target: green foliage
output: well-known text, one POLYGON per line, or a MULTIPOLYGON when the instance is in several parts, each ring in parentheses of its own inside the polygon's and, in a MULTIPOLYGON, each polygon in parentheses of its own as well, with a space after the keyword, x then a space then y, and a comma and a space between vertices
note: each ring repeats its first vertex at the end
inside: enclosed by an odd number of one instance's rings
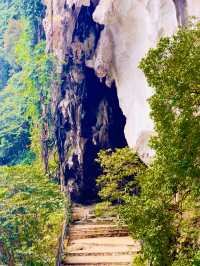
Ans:
POLYGON ((22 18, 26 18, 26 20, 28 20, 30 24, 30 28, 33 34, 32 37, 32 41, 37 42, 38 40, 37 35, 39 34, 41 23, 42 25, 42 18, 44 17, 45 9, 44 5, 43 5, 41 0, 0 0, 0 45, 2 48, 3 44, 3 36, 8 27, 9 21, 13 19, 18 20, 22 18))
POLYGON ((18 6, 19 9, 21 13, 21 16, 26 18, 29 22, 30 27, 32 34, 32 40, 33 44, 37 44, 42 38, 43 37, 42 22, 43 17, 44 19, 45 12, 45 8, 42 1, 40 0, 28 0, 30 1, 24 0, 20 0, 18 6))
POLYGON ((176 214, 176 209, 174 209, 173 203, 171 197, 167 197, 162 190, 162 182, 164 182, 161 175, 159 182, 157 179, 157 174, 151 173, 149 169, 148 171, 143 177, 141 176, 137 181, 141 189, 140 195, 136 197, 131 197, 127 196, 125 204, 121 207, 120 212, 121 216, 128 226, 129 230, 132 234, 134 238, 142 240, 142 251, 144 255, 144 260, 148 259, 153 265, 172 265, 173 255, 175 251, 176 247, 174 242, 176 238, 176 231, 173 225, 173 210, 176 214))
MULTIPOLYGON (((19 55, 16 49, 16 46, 21 46, 21 50, 25 49, 23 55, 27 52, 29 53, 30 63, 34 56, 34 45, 43 38, 42 22, 42 18, 44 15, 44 7, 41 0, 31 0, 27 1, 21 0, 0 0, 0 73, 0 90, 1 90, 8 86, 13 87, 1 92, 0 99, 4 101, 1 102, 1 124, 0 135, 0 165, 5 164, 16 164, 20 162, 24 163, 31 162, 34 156, 28 149, 30 142, 30 126, 29 124, 30 120, 22 116, 25 115, 27 107, 25 107, 23 97, 27 99, 28 94, 24 96, 19 92, 20 88, 25 87, 22 75, 27 71, 23 71, 23 65, 26 60, 25 57, 23 63, 18 61, 19 55), (27 46, 22 40, 22 35, 26 35, 27 46), (17 124, 18 122, 17 132, 13 131, 17 124), (19 76, 23 80, 18 80, 19 76), (8 102, 12 102, 11 106, 8 102), (14 108, 11 110, 14 103, 14 108), (16 107, 19 103, 21 105, 16 107), (7 102, 8 106, 5 105, 7 102), (11 127, 13 130, 10 131, 11 127)), ((37 67, 35 61, 35 65, 31 64, 32 68, 37 67)), ((35 108, 32 105, 32 114, 35 108)), ((28 104, 30 107, 31 98, 28 104)), ((45 43, 40 45, 45 47, 45 43)), ((19 48, 18 51, 21 52, 19 48)))
POLYGON ((9 23, 9 21, 15 18, 16 20, 19 16, 19 13, 16 7, 16 3, 17 1, 4 0, 0 0, 0 70, 1 68, 0 75, 0 89, 3 89, 6 85, 8 80, 10 76, 10 72, 13 66, 10 65, 8 60, 9 54, 7 54, 4 50, 4 34, 6 31, 8 27, 9 23))
POLYGON ((181 30, 171 39, 166 38, 161 40, 156 49, 150 51, 146 59, 142 61, 141 66, 147 78, 150 85, 155 88, 155 94, 150 100, 152 112, 151 114, 154 120, 156 130, 159 135, 152 140, 152 146, 163 161, 162 164, 165 164, 166 170, 170 173, 172 172, 177 175, 175 179, 175 190, 177 185, 176 182, 178 175, 182 179, 187 176, 194 177, 198 177, 200 172, 199 161, 199 149, 200 145, 199 132, 199 126, 200 118, 199 114, 200 92, 200 77, 199 73, 200 61, 200 46, 199 42, 200 34, 200 26, 189 29, 181 30))
MULTIPOLYGON (((56 78, 54 57, 45 53, 45 42, 41 41, 42 35, 41 21, 44 14, 44 8, 40 0, 31 0, 27 1, 21 0, 0 0, 0 66, 2 71, 0 79, 0 165, 16 165, 14 166, 0 167, 0 265, 54 265, 58 246, 58 239, 62 229, 62 224, 66 218, 69 223, 70 215, 65 216, 64 210, 69 211, 70 206, 62 193, 60 193, 58 185, 53 181, 44 176, 41 157, 41 131, 43 123, 43 116, 47 115, 46 119, 48 123, 50 114, 49 110, 50 90, 52 81, 56 78)), ((56 158, 49 158, 51 176, 55 176, 57 169, 57 163, 56 158)))
MULTIPOLYGON (((30 141, 29 136, 29 129, 30 127, 28 122, 23 115, 26 107, 26 100, 22 97, 17 97, 15 92, 12 88, 8 88, 0 92, 0 99, 1 97, 0 106, 0 165, 6 165, 19 163, 24 161, 24 158, 26 161, 26 156, 30 157, 30 154, 33 159, 33 154, 29 150, 30 141)), ((29 158, 29 159, 31 163, 31 158, 29 158)))
POLYGON ((144 72, 151 87, 155 88, 155 93, 150 99, 151 113, 157 134, 152 139, 151 144, 157 153, 153 163, 149 168, 146 173, 138 178, 138 183, 141 188, 141 194, 137 197, 127 197, 125 206, 121 210, 121 214, 129 226, 133 236, 143 241, 142 250, 145 259, 149 260, 153 266, 172 266, 200 265, 200 261, 198 255, 200 250, 198 221, 200 217, 200 184, 199 180, 200 174, 200 141, 199 137, 200 125, 200 116, 199 112, 200 96, 200 77, 199 73, 200 65, 200 26, 192 26, 184 29, 180 29, 172 38, 165 38, 160 41, 156 49, 151 49, 140 65, 144 72))
POLYGON ((101 202, 97 204, 96 203, 95 210, 95 214, 97 217, 101 217, 105 215, 106 213, 106 216, 112 216, 114 214, 115 216, 116 212, 115 209, 113 209, 112 203, 109 201, 104 201, 102 202, 101 202))
POLYGON ((0 123, 0 165, 9 164, 16 164, 20 162, 26 163, 31 161, 34 157, 32 152, 30 152, 28 147, 30 144, 30 130, 33 124, 40 129, 41 121, 40 117, 41 109, 40 101, 42 97, 44 104, 48 104, 50 97, 50 89, 52 80, 56 78, 55 73, 55 66, 53 57, 51 55, 47 55, 45 51, 45 42, 40 42, 37 46, 33 47, 31 41, 29 28, 29 24, 24 20, 20 22, 21 31, 19 35, 15 36, 15 47, 11 49, 12 57, 20 70, 9 79, 7 87, 0 93, 1 102, 0 103, 1 110, 0 123))
MULTIPOLYGON (((134 177, 134 181, 140 189, 138 195, 132 195, 122 188, 118 195, 118 187, 115 182, 113 184, 109 178, 119 165, 119 171, 115 173, 120 178, 122 169, 126 169, 126 163, 121 164, 113 158, 106 157, 104 165, 108 178, 102 181, 103 188, 100 193, 104 199, 109 199, 116 195, 122 196, 123 200, 117 210, 121 218, 127 225, 133 237, 141 241, 142 247, 140 256, 136 258, 134 265, 169 266, 193 266, 200 265, 200 232, 199 228, 200 212, 200 140, 199 136, 200 128, 200 114, 199 110, 200 102, 200 25, 192 25, 187 28, 181 29, 172 37, 161 39, 156 48, 151 49, 140 65, 146 76, 149 84, 155 91, 154 95, 150 98, 151 116, 154 121, 156 134, 151 141, 151 146, 157 152, 154 160, 147 170, 134 177)), ((123 159, 129 163, 130 159, 120 154, 123 159)))
POLYGON ((0 54, 0 70, 1 68, 0 75, 0 90, 2 90, 6 85, 7 83, 8 78, 9 80, 9 72, 10 68, 9 63, 5 60, 4 56, 0 54))
MULTIPOLYGON (((8 83, 7 87, 3 89, 0 95, 1 99, 0 134, 0 144, 1 150, 0 157, 3 163, 1 164, 22 164, 16 166, 0 168, 0 193, 1 197, 0 214, 0 244, 2 248, 3 255, 0 259, 0 263, 9 264, 12 259, 16 265, 55 265, 55 260, 59 235, 61 232, 61 225, 64 220, 64 195, 61 194, 58 187, 55 183, 49 181, 44 175, 41 164, 41 146, 40 139, 42 119, 41 116, 42 110, 41 103, 48 105, 50 99, 50 95, 49 91, 54 72, 55 66, 52 56, 45 53, 45 42, 41 42, 37 46, 33 46, 30 37, 31 32, 28 22, 24 20, 20 22, 23 29, 15 40, 15 49, 12 48, 13 57, 19 70, 18 72, 13 74, 8 83), (31 165, 21 165, 28 163, 31 165)), ((56 164, 53 157, 50 162, 52 172, 55 172, 56 164)))
POLYGON ((163 203, 164 211, 170 218, 172 231, 175 231, 168 238, 174 237, 168 250, 169 253, 173 251, 173 255, 171 259, 173 265, 193 265, 193 258, 200 248, 198 241, 199 236, 198 227, 196 222, 200 216, 200 207, 199 203, 200 195, 200 141, 199 137, 200 123, 200 115, 199 111, 200 99, 200 77, 199 73, 200 63, 200 25, 192 25, 187 28, 179 30, 178 33, 171 38, 166 38, 161 40, 156 49, 150 50, 147 56, 141 63, 141 67, 144 71, 150 85, 155 88, 155 94, 151 97, 150 102, 151 108, 156 130, 158 135, 152 139, 152 146, 156 151, 156 158, 153 166, 149 173, 149 177, 154 176, 154 180, 163 198, 163 203))
POLYGON ((25 21, 12 19, 13 20, 9 20, 7 27, 7 29, 4 34, 3 38, 4 42, 3 49, 4 47, 4 55, 6 55, 5 57, 10 66, 12 66, 13 70, 12 71, 13 73, 18 71, 19 67, 16 63, 16 46, 24 29, 24 22, 25 21))
POLYGON ((3 45, 3 35, 6 30, 10 19, 15 19, 19 18, 20 14, 19 10, 18 9, 18 5, 19 1, 9 0, 0 0, 0 47, 4 46, 3 45))
POLYGON ((97 183, 100 189, 99 194, 100 198, 104 201, 103 207, 100 203, 99 207, 101 206, 104 210, 106 204, 107 207, 112 204, 117 205, 122 203, 124 199, 124 196, 129 195, 138 194, 138 189, 136 177, 142 173, 146 168, 137 155, 131 149, 127 148, 122 149, 118 149, 114 152, 111 150, 104 150, 99 153, 97 161, 99 162, 103 170, 103 174, 97 179, 97 183))
POLYGON ((61 232, 61 226, 64 220, 65 199, 63 194, 59 191, 59 187, 54 183, 48 180, 48 178, 44 176, 42 168, 40 164, 37 162, 30 166, 16 166, 0 168, 0 242, 3 251, 3 256, 0 256, 0 264, 8 265, 9 259, 13 260, 15 265, 55 265, 55 260, 59 235, 61 232))
POLYGON ((13 38, 19 33, 20 27, 20 19, 25 18, 29 21, 29 25, 31 33, 31 39, 32 43, 36 44, 43 37, 42 28, 42 17, 43 19, 45 9, 43 5, 41 0, 30 0, 26 1, 22 0, 0 0, 0 67, 1 71, 0 78, 0 89, 6 85, 7 81, 12 74, 12 73, 16 71, 16 67, 14 63, 11 59, 13 59, 13 53, 8 52, 8 46, 11 50, 15 48, 15 42, 12 42, 13 38))
POLYGON ((22 70, 12 77, 11 82, 11 86, 20 86, 21 90, 21 96, 25 97, 28 108, 27 115, 38 120, 40 116, 41 112, 39 105, 41 101, 41 96, 43 101, 48 105, 50 98, 50 89, 52 81, 56 79, 55 67, 56 67, 53 56, 45 53, 45 42, 43 41, 34 47, 32 45, 30 36, 29 25, 25 20, 24 23, 24 29, 22 33, 18 42, 17 41, 15 52, 17 65, 18 64, 22 70))

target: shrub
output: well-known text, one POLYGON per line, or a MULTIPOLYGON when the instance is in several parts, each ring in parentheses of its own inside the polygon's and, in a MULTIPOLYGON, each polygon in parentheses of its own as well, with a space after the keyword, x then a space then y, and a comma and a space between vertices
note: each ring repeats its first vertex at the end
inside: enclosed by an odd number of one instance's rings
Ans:
POLYGON ((44 176, 42 168, 38 162, 30 166, 23 166, 1 167, 0 170, 0 245, 2 256, 0 256, 0 264, 8 264, 12 259, 15 265, 55 265, 55 260, 59 234, 60 234, 62 229, 61 227, 65 217, 65 197, 60 191, 58 185, 44 176))

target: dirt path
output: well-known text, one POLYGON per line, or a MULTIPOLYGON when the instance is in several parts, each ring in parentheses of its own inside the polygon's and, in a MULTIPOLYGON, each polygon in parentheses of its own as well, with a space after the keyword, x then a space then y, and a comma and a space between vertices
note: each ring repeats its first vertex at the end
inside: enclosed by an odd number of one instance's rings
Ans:
POLYGON ((93 214, 93 206, 85 207, 73 207, 73 222, 70 228, 69 234, 69 238, 65 242, 65 254, 62 265, 79 265, 81 266, 86 265, 95 266, 126 265, 131 265, 134 255, 139 251, 140 247, 138 243, 129 237, 126 228, 118 227, 111 218, 96 218, 93 214))

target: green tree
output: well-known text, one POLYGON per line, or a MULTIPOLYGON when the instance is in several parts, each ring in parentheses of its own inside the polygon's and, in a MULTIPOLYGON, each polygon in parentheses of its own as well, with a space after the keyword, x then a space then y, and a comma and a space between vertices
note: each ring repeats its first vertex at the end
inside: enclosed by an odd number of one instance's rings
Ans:
POLYGON ((102 150, 98 155, 97 161, 100 165, 103 171, 102 175, 98 177, 97 182, 99 189, 99 195, 103 202, 98 204, 96 210, 97 214, 107 210, 113 212, 118 212, 118 206, 124 202, 124 197, 128 195, 132 196, 139 194, 139 188, 137 182, 137 176, 144 172, 146 167, 141 161, 134 151, 127 147, 122 149, 116 149, 115 151, 109 150, 102 150), (110 206, 111 208, 106 208, 110 206))
POLYGON ((23 115, 25 111, 26 105, 25 99, 22 97, 17 97, 12 88, 8 88, 0 92, 0 99, 1 97, 0 106, 0 165, 10 165, 20 163, 20 162, 29 163, 31 162, 31 158, 34 159, 34 154, 29 150, 30 142, 30 136, 29 132, 30 126, 28 121, 23 115))
POLYGON ((55 265, 55 261, 58 242, 58 238, 61 232, 65 213, 65 200, 64 196, 60 191, 58 186, 53 181, 49 181, 48 177, 45 178, 41 164, 37 161, 30 166, 23 166, 1 167, 0 170, 0 245, 1 254, 0 259, 0 264, 7 265, 55 265), (14 264, 8 264, 12 262, 14 264))
MULTIPOLYGON (((1 70, 0 77, 0 90, 1 90, 8 86, 10 88, 2 91, 0 96, 1 100, 0 153, 0 165, 5 164, 15 164, 21 162, 30 162, 33 158, 32 153, 29 152, 28 147, 30 143, 30 128, 31 124, 30 117, 25 117, 27 107, 23 98, 28 99, 28 93, 31 90, 27 90, 27 95, 22 95, 22 87, 24 87, 23 80, 20 84, 18 78, 22 79, 22 73, 24 73, 24 81, 25 79, 25 72, 22 68, 22 66, 26 60, 36 58, 41 53, 45 54, 45 44, 40 44, 40 48, 38 47, 34 50, 34 46, 44 37, 42 25, 42 20, 45 10, 41 0, 30 0, 26 1, 22 0, 0 0, 0 66, 1 70), (23 55, 27 57, 24 58, 24 62, 19 62, 19 54, 23 49, 27 49, 29 56, 25 55, 23 50, 23 55), (26 36, 27 46, 22 40, 22 35, 26 36), (20 51, 19 47, 21 44, 22 50, 20 51), (16 50, 17 45, 19 53, 16 50)), ((29 60, 33 68, 38 66, 42 67, 34 61, 35 65, 29 60)), ((34 108, 32 104, 32 113, 34 112, 34 108)), ((36 82, 36 78, 37 73, 34 73, 36 82)), ((31 101, 32 97, 29 101, 29 107, 31 101)), ((30 78, 34 79, 33 74, 30 78)), ((30 68, 28 74, 30 74, 30 68)))
POLYGON ((13 74, 9 80, 6 88, 0 92, 1 101, 0 106, 1 106, 0 127, 0 143, 1 147, 0 154, 0 165, 9 164, 15 164, 20 162, 30 162, 31 158, 34 158, 32 152, 29 152, 30 138, 30 131, 32 126, 36 124, 41 125, 42 123, 41 113, 42 113, 41 98, 47 107, 50 100, 50 89, 52 80, 56 79, 55 64, 54 59, 51 55, 47 55, 45 51, 45 42, 41 42, 36 46, 32 46, 31 33, 29 25, 25 20, 20 21, 21 28, 19 36, 15 40, 15 47, 11 49, 14 60, 19 70, 17 73, 13 74))
POLYGON ((172 266, 200 265, 199 254, 200 249, 199 238, 199 228, 198 223, 200 215, 200 207, 199 203, 200 197, 200 140, 199 136, 200 128, 200 115, 199 111, 200 101, 200 77, 199 73, 200 65, 200 25, 192 25, 187 28, 181 29, 171 38, 162 38, 155 49, 151 49, 140 65, 146 76, 149 84, 154 90, 154 95, 150 98, 151 114, 154 121, 155 129, 157 134, 152 138, 151 145, 156 152, 155 160, 146 173, 138 178, 138 183, 141 188, 141 192, 139 197, 127 197, 127 203, 121 210, 122 217, 126 220, 130 230, 134 236, 143 241, 143 261, 147 260, 154 266, 172 266))
POLYGON ((107 200, 113 203, 118 203, 122 202, 125 195, 129 195, 138 194, 138 189, 136 180, 136 176, 137 176, 143 172, 145 168, 145 166, 141 161, 134 151, 133 151, 127 147, 122 149, 116 149, 115 151, 109 150, 102 150, 98 155, 97 163, 99 162, 103 170, 103 174, 97 179, 97 183, 100 189, 99 195, 103 200, 107 200))
MULTIPOLYGON (((1 45, 0 52, 1 53, 0 62, 4 72, 7 78, 1 80, 0 105, 0 164, 15 165, 15 166, 0 167, 0 265, 55 265, 55 260, 58 242, 58 238, 61 232, 63 222, 65 218, 65 196, 60 191, 58 186, 53 178, 51 180, 44 174, 41 156, 42 151, 41 146, 41 133, 43 129, 44 122, 49 123, 50 111, 49 113, 50 90, 52 81, 56 79, 54 57, 45 53, 45 42, 41 40, 40 30, 42 11, 41 1, 16 1, 8 0, 4 1, 0 1, 0 13, 5 15, 0 17, 0 41, 1 45)), ((54 175, 58 163, 51 158, 50 163, 50 170, 54 175)))
POLYGON ((130 154, 125 157, 123 153, 118 153, 119 158, 104 156, 102 163, 106 173, 105 177, 100 177, 101 190, 100 195, 104 199, 110 199, 114 195, 121 196, 120 204, 117 210, 121 218, 128 226, 129 230, 133 237, 141 241, 142 248, 140 256, 136 258, 134 265, 169 266, 195 266, 200 265, 200 234, 199 230, 200 210, 200 140, 199 136, 200 128, 200 76, 199 72, 200 66, 200 25, 196 24, 179 30, 173 37, 161 39, 156 48, 149 51, 147 55, 141 62, 140 67, 144 72, 150 85, 154 90, 154 94, 149 100, 151 108, 151 116, 154 121, 156 134, 151 141, 151 146, 156 152, 155 158, 147 170, 134 176, 134 182, 139 188, 138 195, 132 195, 124 190, 123 181, 118 188, 115 181, 123 179, 123 171, 127 171, 126 165, 130 163, 129 170, 135 167, 130 154), (123 164, 119 163, 124 160, 123 164))
POLYGON ((2 90, 6 85, 9 78, 10 65, 9 64, 5 59, 3 55, 2 56, 0 51, 0 70, 1 68, 0 75, 0 90, 2 90))
POLYGON ((0 75, 0 89, 3 89, 6 85, 12 71, 12 67, 9 62, 7 56, 10 56, 4 50, 4 34, 8 28, 9 22, 10 20, 15 19, 15 20, 19 18, 19 12, 16 6, 17 1, 5 0, 0 0, 0 70, 1 68, 0 75))

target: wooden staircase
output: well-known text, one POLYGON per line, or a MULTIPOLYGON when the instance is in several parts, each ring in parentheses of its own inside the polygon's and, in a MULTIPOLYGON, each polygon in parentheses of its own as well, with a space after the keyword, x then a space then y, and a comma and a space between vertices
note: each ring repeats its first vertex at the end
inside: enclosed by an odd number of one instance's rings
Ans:
POLYGON ((81 206, 73 208, 73 222, 69 230, 69 235, 65 242, 65 253, 63 259, 62 265, 81 266, 87 265, 92 266, 131 265, 134 256, 140 249, 139 243, 135 241, 129 236, 126 228, 117 226, 112 218, 96 218, 94 215, 94 206, 85 207, 81 206))

